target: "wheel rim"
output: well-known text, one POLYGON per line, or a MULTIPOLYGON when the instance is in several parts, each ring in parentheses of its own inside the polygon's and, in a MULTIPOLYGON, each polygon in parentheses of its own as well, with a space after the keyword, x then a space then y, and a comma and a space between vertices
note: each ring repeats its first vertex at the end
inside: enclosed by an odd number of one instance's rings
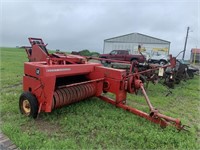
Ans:
POLYGON ((22 104, 22 106, 24 114, 28 116, 29 115, 31 111, 31 107, 29 101, 26 99, 25 99, 22 104))
POLYGON ((166 62, 162 61, 161 60, 160 65, 165 65, 165 63, 166 62))

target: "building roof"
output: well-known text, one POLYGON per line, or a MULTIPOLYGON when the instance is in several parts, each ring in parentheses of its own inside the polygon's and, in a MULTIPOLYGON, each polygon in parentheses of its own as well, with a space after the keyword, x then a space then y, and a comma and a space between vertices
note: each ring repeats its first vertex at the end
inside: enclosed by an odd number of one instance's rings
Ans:
POLYGON ((200 49, 196 48, 192 48, 191 51, 192 53, 196 53, 200 54, 200 49))
POLYGON ((132 33, 124 35, 111 38, 103 40, 105 41, 103 42, 111 42, 126 43, 139 43, 144 44, 142 43, 149 44, 170 44, 170 42, 165 40, 160 39, 146 35, 139 33, 132 33))

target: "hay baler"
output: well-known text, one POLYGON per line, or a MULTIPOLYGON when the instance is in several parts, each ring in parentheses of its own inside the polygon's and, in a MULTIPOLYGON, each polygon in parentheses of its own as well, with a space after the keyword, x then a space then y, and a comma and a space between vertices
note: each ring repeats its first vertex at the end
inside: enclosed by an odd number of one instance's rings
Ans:
MULTIPOLYGON (((59 55, 53 54, 49 55, 46 51, 44 54, 46 56, 39 60, 36 52, 34 56, 28 56, 32 61, 24 63, 23 90, 24 91, 21 95, 19 99, 19 107, 22 114, 35 118, 37 117, 40 112, 46 112, 50 113, 52 110, 75 103, 79 101, 84 100, 91 97, 96 97, 107 102, 130 112, 146 119, 163 127, 170 125, 174 126, 179 130, 183 129, 184 127, 179 119, 174 118, 161 114, 157 109, 153 107, 147 95, 142 82, 140 79, 140 72, 137 72, 137 67, 134 68, 135 72, 132 74, 133 65, 130 72, 120 69, 116 69, 105 67, 98 63, 87 62, 84 57, 70 55, 60 54, 59 55), (148 105, 151 112, 146 113, 139 110, 126 105, 126 101, 127 93, 135 93, 139 90, 141 90, 148 105), (115 94, 115 99, 111 99, 104 94, 102 94, 108 92, 115 94)), ((40 54, 44 52, 44 47, 46 47, 42 41, 42 39, 34 38, 29 38, 29 41, 31 41, 31 54, 40 50, 40 54)), ((174 65, 174 59, 171 59, 171 65, 174 65)), ((150 69, 145 72, 153 71, 150 69)), ((153 69, 159 69, 158 67, 153 69)), ((27 46, 26 49, 27 52, 27 46)))

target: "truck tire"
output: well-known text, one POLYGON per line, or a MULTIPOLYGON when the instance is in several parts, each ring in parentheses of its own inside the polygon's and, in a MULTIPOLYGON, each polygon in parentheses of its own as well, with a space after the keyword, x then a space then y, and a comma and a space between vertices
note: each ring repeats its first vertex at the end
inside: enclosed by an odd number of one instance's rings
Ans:
MULTIPOLYGON (((107 62, 104 60, 100 60, 101 62, 101 64, 105 64, 107 62)), ((107 58, 105 57, 99 57, 105 59, 107 58)))
MULTIPOLYGON (((112 63, 110 61, 102 60, 101 61, 102 64, 107 64, 105 63, 109 64, 112 63)), ((101 58, 108 59, 105 57, 99 57, 101 58)))
POLYGON ((19 106, 20 112, 26 116, 34 118, 38 117, 37 116, 39 107, 38 106, 38 102, 36 98, 32 93, 28 92, 23 92, 20 97, 19 100, 19 106))
POLYGON ((167 61, 165 60, 160 60, 159 63, 161 65, 166 65, 167 63, 167 61))
POLYGON ((188 69, 187 72, 188 75, 190 79, 194 78, 194 74, 193 71, 188 69))
POLYGON ((131 61, 131 65, 134 61, 138 62, 138 59, 136 58, 132 58, 131 61))

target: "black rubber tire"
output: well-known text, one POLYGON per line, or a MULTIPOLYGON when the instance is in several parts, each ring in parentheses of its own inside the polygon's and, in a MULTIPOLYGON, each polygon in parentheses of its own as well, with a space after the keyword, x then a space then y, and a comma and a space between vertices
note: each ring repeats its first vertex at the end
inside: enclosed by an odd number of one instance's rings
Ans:
POLYGON ((175 78, 175 84, 180 84, 181 81, 180 78, 175 78))
MULTIPOLYGON (((111 62, 110 61, 102 60, 101 59, 101 64, 104 64, 102 65, 107 64, 111 64, 111 62)), ((106 59, 108 58, 105 57, 100 57, 106 59)))
POLYGON ((39 108, 37 99, 32 93, 28 92, 23 92, 20 97, 19 100, 19 108, 21 113, 29 117, 33 118, 37 118, 38 110, 39 108), (26 114, 25 110, 23 108, 23 103, 25 100, 29 100, 28 101, 30 105, 30 113, 28 114, 26 114))
POLYGON ((189 70, 187 70, 187 72, 189 76, 190 79, 193 79, 194 78, 194 74, 193 71, 189 70))
POLYGON ((137 62, 138 62, 138 59, 134 58, 132 59, 131 60, 131 65, 134 61, 137 62))
POLYGON ((161 65, 166 65, 167 63, 168 62, 164 60, 160 60, 159 63, 161 65))
MULTIPOLYGON (((101 64, 103 64, 108 63, 104 60, 101 60, 101 64)), ((107 58, 105 57, 99 57, 105 59, 107 58)))

